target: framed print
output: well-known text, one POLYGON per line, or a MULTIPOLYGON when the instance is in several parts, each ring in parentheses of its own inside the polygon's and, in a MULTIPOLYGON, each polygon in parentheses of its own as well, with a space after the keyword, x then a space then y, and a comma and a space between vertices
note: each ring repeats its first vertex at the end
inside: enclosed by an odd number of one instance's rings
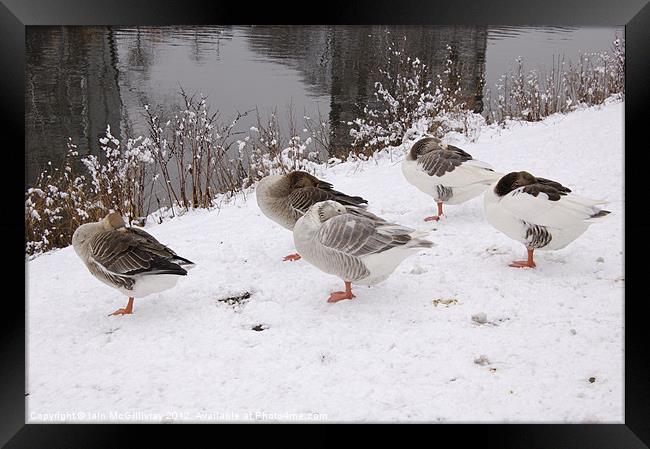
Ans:
MULTIPOLYGON (((9 447, 122 446, 131 442, 123 424, 334 423, 427 423, 465 442, 498 447, 646 448, 650 438, 645 313, 642 295, 628 294, 641 281, 645 255, 644 174, 646 151, 630 149, 647 116, 650 7, 644 1, 524 4, 513 2, 332 2, 318 15, 285 16, 287 8, 200 2, 147 4, 143 2, 3 2, 0 11, 3 68, 2 99, 7 160, 5 232, 6 287, 14 277, 24 276, 24 303, 7 292, 3 346, 4 361, 2 442, 9 447)), ((188 426, 129 426, 132 433, 183 432, 188 426)))

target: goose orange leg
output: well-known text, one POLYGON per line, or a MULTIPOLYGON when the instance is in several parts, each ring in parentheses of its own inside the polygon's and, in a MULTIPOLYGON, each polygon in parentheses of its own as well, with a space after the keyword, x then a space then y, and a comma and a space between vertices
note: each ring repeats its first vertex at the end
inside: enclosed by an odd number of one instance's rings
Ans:
POLYGON ((345 280, 345 292, 340 291, 338 292, 333 292, 330 296, 326 302, 331 303, 337 302, 341 300, 347 299, 351 299, 356 297, 352 292, 351 287, 351 283, 345 280))
POLYGON ((522 268, 527 267, 531 268, 535 268, 536 266, 533 259, 533 249, 527 249, 528 253, 528 257, 526 261, 521 260, 519 261, 514 261, 508 265, 511 267, 522 268))
POLYGON ((443 210, 442 212, 443 207, 443 203, 441 202, 437 202, 438 215, 430 216, 424 218, 424 221, 438 221, 443 214, 443 210))
POLYGON ((296 261, 301 259, 301 257, 298 253, 294 253, 286 256, 283 259, 283 261, 296 261))
POLYGON ((129 297, 127 306, 125 308, 121 308, 117 310, 110 314, 109 315, 109 316, 118 315, 132 314, 133 304, 134 299, 133 297, 129 297))

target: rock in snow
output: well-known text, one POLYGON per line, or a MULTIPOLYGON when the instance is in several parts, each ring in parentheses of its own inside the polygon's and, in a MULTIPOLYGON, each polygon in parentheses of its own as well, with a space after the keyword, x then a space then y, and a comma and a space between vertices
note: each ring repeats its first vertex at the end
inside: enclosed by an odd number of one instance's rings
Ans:
POLYGON ((481 312, 471 316, 472 321, 473 321, 479 324, 483 324, 487 323, 487 317, 486 313, 482 312, 481 312))

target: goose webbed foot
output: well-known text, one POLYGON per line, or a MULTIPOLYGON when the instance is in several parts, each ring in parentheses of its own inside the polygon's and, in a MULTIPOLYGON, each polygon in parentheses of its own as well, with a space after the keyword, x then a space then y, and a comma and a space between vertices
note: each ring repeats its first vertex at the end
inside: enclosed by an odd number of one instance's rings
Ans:
POLYGON ((537 267, 533 259, 533 251, 535 250, 529 249, 528 250, 528 256, 527 260, 522 260, 514 261, 508 265, 511 267, 520 268, 533 268, 537 267))
POLYGON ((535 268, 536 264, 533 262, 531 263, 526 260, 520 260, 518 261, 514 261, 509 264, 510 267, 521 268, 527 268, 525 267, 531 268, 535 268))
POLYGON ((345 282, 346 291, 333 292, 330 296, 327 301, 329 303, 334 303, 343 300, 348 299, 352 299, 356 297, 352 292, 351 287, 351 282, 345 282))
POLYGON ((443 203, 441 202, 437 202, 437 206, 438 214, 433 216, 429 216, 424 218, 424 221, 428 222, 429 221, 439 221, 440 219, 443 215, 443 203))
POLYGON ((133 312, 133 304, 134 298, 130 297, 129 298, 128 303, 126 307, 118 309, 112 313, 107 316, 115 316, 119 315, 132 314, 133 312))
POLYGON ((283 261, 296 261, 301 259, 301 257, 298 253, 294 253, 286 256, 283 259, 283 261))

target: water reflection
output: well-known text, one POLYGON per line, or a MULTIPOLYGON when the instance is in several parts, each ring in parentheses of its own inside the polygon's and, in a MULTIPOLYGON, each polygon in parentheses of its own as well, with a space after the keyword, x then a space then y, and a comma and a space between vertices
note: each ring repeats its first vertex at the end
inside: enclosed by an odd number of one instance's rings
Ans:
POLYGON ((123 107, 118 79, 119 74, 116 58, 116 43, 110 30, 82 27, 38 27, 39 31, 28 33, 26 41, 26 132, 27 148, 26 161, 29 180, 35 177, 35 170, 41 167, 48 160, 58 161, 65 151, 67 138, 71 137, 82 148, 94 148, 96 140, 108 123, 118 124, 122 121, 123 107))
MULTIPOLYGON (((481 111, 484 84, 492 85, 515 57, 521 54, 532 64, 549 65, 552 54, 566 54, 570 57, 579 50, 607 50, 615 32, 611 29, 563 28, 376 26, 253 26, 169 27, 27 27, 26 40, 27 59, 26 74, 26 167, 29 184, 48 160, 58 161, 65 152, 68 136, 83 149, 98 154, 97 138, 109 123, 115 135, 132 135, 146 131, 141 105, 150 104, 169 110, 179 103, 178 92, 181 84, 186 90, 206 94, 213 109, 218 109, 224 118, 258 107, 263 114, 278 106, 280 114, 291 103, 297 116, 322 114, 333 123, 332 146, 336 148, 350 144, 349 127, 344 123, 357 117, 364 106, 374 102, 374 86, 390 36, 405 36, 407 52, 433 68, 433 73, 440 73, 447 57, 447 45, 454 47, 462 67, 461 80, 467 103, 477 111, 481 111)), ((243 129, 254 124, 251 117, 241 123, 243 129)))

